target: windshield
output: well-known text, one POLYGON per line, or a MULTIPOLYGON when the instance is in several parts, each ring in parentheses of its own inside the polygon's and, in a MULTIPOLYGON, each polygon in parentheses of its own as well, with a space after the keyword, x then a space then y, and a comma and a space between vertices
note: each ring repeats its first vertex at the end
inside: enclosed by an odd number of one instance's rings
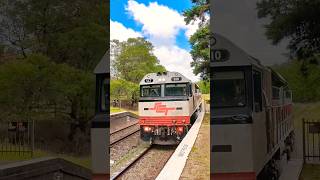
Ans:
POLYGON ((244 73, 241 71, 235 71, 231 72, 218 72, 214 74, 213 79, 213 97, 212 99, 214 108, 215 107, 236 107, 245 106, 246 102, 245 85, 244 73))
POLYGON ((159 85, 144 85, 142 86, 141 87, 141 97, 160 97, 161 95, 161 86, 159 85))
POLYGON ((181 83, 177 84, 166 84, 165 87, 165 96, 187 96, 187 84, 183 83, 184 84, 181 83))

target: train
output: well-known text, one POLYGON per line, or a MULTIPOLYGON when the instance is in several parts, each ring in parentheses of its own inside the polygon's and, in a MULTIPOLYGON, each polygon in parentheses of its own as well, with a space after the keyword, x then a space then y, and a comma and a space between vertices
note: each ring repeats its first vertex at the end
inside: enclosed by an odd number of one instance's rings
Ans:
POLYGON ((110 103, 110 72, 109 65, 110 61, 109 56, 109 51, 107 51, 102 58, 96 67, 94 73, 96 76, 96 87, 95 110, 95 115, 92 120, 91 129, 91 151, 92 167, 91 167, 93 175, 92 179, 96 180, 109 179, 109 169, 110 171, 109 162, 109 140, 108 136, 109 134, 110 120, 109 122, 110 116, 110 107, 109 109, 110 103))
POLYGON ((146 74, 140 82, 140 96, 138 104, 140 134, 142 142, 146 142, 152 144, 168 145, 179 144, 179 143, 187 133, 196 119, 202 107, 202 99, 200 90, 197 84, 193 82, 178 72, 158 72, 156 73, 152 73, 146 74))
POLYGON ((261 64, 259 60, 253 57, 237 46, 227 38, 219 34, 212 34, 210 50, 210 83, 211 93, 210 114, 211 133, 210 137, 211 145, 211 178, 215 180, 235 180, 239 179, 254 180, 275 180, 279 179, 284 166, 291 157, 294 150, 294 130, 292 112, 292 91, 289 89, 287 81, 279 74, 271 68, 261 64))

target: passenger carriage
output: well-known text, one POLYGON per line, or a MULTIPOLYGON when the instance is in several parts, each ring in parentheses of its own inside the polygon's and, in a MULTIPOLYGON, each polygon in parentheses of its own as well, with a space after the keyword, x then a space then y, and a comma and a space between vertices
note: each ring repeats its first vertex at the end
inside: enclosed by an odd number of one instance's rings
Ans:
POLYGON ((198 86, 178 72, 166 72, 160 73, 151 73, 144 76, 140 83, 139 115, 139 122, 141 129, 141 139, 154 144, 178 144, 186 134, 195 120, 201 108, 201 94, 198 86))
POLYGON ((281 168, 293 149, 293 129, 291 93, 284 78, 270 68, 264 66, 256 59, 246 53, 230 41, 222 36, 214 33, 214 45, 211 50, 211 61, 210 65, 211 71, 211 146, 211 173, 214 180, 223 180, 230 179, 234 180, 241 179, 277 179, 281 172, 281 168))

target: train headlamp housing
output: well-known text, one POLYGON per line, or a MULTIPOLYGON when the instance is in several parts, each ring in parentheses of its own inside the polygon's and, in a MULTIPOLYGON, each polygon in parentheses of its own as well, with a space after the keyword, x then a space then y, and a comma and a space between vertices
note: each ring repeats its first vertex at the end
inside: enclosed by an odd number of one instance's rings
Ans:
POLYGON ((184 130, 184 127, 180 126, 179 125, 176 129, 176 130, 178 134, 182 134, 184 130))
POLYGON ((148 126, 144 126, 143 128, 144 132, 151 132, 152 128, 148 126))

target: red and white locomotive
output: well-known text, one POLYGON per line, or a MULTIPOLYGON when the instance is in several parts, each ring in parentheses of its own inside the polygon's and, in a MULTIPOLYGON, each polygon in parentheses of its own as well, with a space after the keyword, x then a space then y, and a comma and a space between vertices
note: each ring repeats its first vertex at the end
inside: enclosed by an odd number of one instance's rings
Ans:
POLYGON ((210 65, 211 71, 211 146, 211 177, 215 180, 238 180, 236 179, 247 180, 274 180, 278 179, 284 164, 290 156, 293 149, 294 133, 292 114, 292 110, 291 93, 284 78, 270 68, 264 66, 256 59, 246 53, 227 39, 220 35, 214 34, 214 40, 211 52, 211 61, 210 65))
POLYGON ((198 86, 178 72, 160 72, 158 73, 151 73, 144 76, 140 83, 139 115, 139 122, 141 129, 141 139, 154 144, 178 144, 186 134, 195 120, 199 111, 201 110, 202 103, 200 90, 198 86))

